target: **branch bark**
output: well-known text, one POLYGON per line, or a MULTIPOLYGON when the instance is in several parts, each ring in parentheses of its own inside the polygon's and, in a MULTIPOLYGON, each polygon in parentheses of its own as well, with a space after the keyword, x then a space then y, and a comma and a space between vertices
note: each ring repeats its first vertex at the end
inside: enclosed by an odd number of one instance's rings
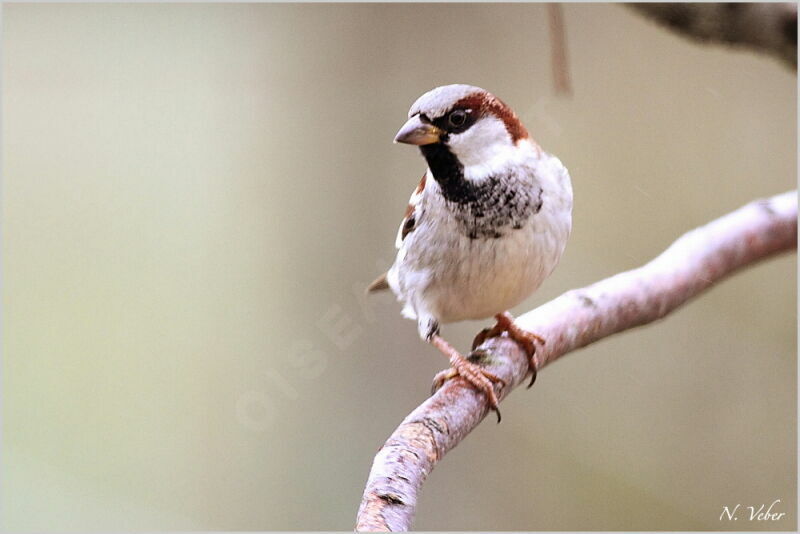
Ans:
MULTIPOLYGON (((757 200, 731 213, 683 235, 660 255, 642 267, 615 275, 585 288, 572 290, 516 319, 521 326, 544 337, 548 342, 536 352, 535 364, 537 371, 565 354, 616 333, 660 319, 736 270, 778 253, 797 248, 797 191, 792 191, 767 199, 757 200)), ((451 380, 403 420, 375 457, 358 514, 356 531, 407 531, 414 516, 419 491, 427 476, 440 460, 483 420, 488 410, 485 397, 459 378, 451 380)), ((506 382, 505 387, 495 386, 500 400, 523 381, 529 369, 525 354, 516 343, 505 337, 489 339, 481 348, 487 353, 480 362, 506 382)))
POLYGON ((632 3, 627 6, 673 30, 702 42, 715 42, 747 47, 779 58, 796 70, 797 66, 797 3, 632 3))

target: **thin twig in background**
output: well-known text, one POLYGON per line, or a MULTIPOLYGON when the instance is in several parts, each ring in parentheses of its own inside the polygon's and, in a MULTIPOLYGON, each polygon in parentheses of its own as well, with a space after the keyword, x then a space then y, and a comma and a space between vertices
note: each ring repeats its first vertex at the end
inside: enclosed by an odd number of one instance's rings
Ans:
POLYGON ((555 91, 557 95, 572 95, 570 76, 566 43, 566 35, 563 14, 562 4, 554 3, 547 4, 550 37, 551 61, 555 91))
MULTIPOLYGON (((642 267, 621 273, 582 289, 573 290, 517 318, 519 325, 542 336, 548 341, 536 351, 535 366, 540 369, 567 353, 619 332, 660 319, 736 270, 778 253, 797 249, 797 192, 793 191, 767 199, 759 200, 683 235, 660 255, 642 267)), ((356 529, 360 531, 404 531, 409 529, 415 513, 418 493, 427 476, 444 455, 461 441, 486 416, 488 409, 485 397, 460 378, 450 381, 409 415, 393 433, 375 457, 358 514, 356 529)), ((506 387, 496 386, 500 401, 523 380, 529 371, 526 356, 516 343, 504 337, 489 340, 480 347, 488 354, 481 363, 506 382, 506 387)))

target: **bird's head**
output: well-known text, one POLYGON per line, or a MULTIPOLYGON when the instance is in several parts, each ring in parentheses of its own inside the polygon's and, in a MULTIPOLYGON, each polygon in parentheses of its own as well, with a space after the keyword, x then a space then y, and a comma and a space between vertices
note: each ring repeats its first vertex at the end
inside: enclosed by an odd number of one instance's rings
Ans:
POLYGON ((435 88, 418 98, 410 108, 408 120, 396 135, 395 142, 419 145, 430 164, 432 155, 437 156, 443 151, 449 152, 463 168, 486 168, 487 173, 496 162, 508 159, 510 153, 514 151, 520 141, 528 139, 528 133, 514 112, 498 98, 481 88, 469 85, 455 84, 435 88))

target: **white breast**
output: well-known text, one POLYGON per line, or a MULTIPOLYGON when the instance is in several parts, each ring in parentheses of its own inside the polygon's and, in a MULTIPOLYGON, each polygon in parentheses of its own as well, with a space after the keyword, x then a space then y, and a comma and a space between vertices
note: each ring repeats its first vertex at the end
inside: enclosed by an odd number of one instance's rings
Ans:
POLYGON ((507 310, 518 304, 536 290, 555 267, 563 252, 571 227, 572 191, 568 172, 557 157, 537 152, 527 163, 533 167, 533 175, 542 189, 542 205, 540 211, 530 216, 522 228, 508 231, 500 238, 470 239, 457 227, 458 223, 447 208, 435 180, 427 180, 420 208, 422 212, 418 226, 400 245, 396 261, 389 273, 389 284, 405 305, 404 314, 411 318, 431 317, 442 323, 471 319, 483 319, 507 310))

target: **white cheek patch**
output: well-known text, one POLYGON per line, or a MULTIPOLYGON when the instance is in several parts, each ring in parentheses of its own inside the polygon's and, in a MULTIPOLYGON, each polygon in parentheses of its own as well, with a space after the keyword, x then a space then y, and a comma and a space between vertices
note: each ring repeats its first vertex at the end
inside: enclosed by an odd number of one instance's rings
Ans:
POLYGON ((507 166, 513 161, 515 145, 503 122, 497 118, 492 116, 482 118, 467 130, 459 134, 450 135, 447 145, 464 167, 464 174, 467 179, 478 180, 489 176, 495 171, 507 166))

